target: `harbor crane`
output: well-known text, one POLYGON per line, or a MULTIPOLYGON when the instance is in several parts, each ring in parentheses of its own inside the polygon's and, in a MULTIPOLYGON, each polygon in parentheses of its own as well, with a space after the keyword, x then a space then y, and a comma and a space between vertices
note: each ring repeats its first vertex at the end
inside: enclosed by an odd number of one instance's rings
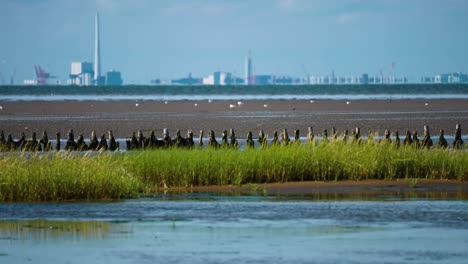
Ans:
POLYGON ((45 71, 41 66, 37 65, 34 66, 37 79, 37 84, 40 85, 46 85, 48 79, 52 79, 56 78, 55 76, 51 76, 50 73, 45 71))

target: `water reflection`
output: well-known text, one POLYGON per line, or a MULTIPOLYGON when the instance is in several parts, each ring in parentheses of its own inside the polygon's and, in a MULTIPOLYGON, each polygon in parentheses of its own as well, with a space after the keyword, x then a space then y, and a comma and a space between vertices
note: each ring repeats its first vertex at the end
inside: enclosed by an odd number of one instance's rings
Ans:
POLYGON ((120 232, 118 233, 128 232, 126 225, 116 225, 111 227, 111 223, 94 221, 57 221, 35 220, 28 220, 26 221, 0 221, 0 240, 27 240, 42 241, 44 242, 58 240, 62 241, 99 240, 108 238, 111 233, 120 232))
POLYGON ((257 187, 251 188, 239 187, 237 189, 207 192, 204 190, 200 192, 197 191, 187 192, 187 190, 176 190, 160 194, 146 196, 145 199, 155 199, 169 201, 183 201, 187 200, 200 202, 229 200, 236 201, 267 201, 276 202, 299 201, 387 201, 424 200, 468 200, 468 192, 462 187, 451 190, 441 191, 428 190, 424 188, 404 188, 400 191, 386 191, 385 189, 372 191, 342 191, 333 191, 333 188, 324 191, 306 192, 302 189, 298 192, 285 190, 269 190, 265 188, 257 187))
POLYGON ((318 201, 322 200, 343 201, 390 201, 399 200, 403 201, 408 200, 468 200, 468 193, 464 191, 454 192, 437 192, 403 191, 401 192, 355 192, 343 193, 337 192, 321 193, 317 193, 302 195, 287 195, 277 196, 275 200, 279 201, 286 200, 314 200, 318 201))

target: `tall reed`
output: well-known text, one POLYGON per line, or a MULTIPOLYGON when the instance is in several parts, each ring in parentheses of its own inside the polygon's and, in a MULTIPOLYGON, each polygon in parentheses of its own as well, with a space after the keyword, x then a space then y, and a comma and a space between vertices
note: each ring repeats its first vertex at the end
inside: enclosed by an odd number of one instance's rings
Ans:
POLYGON ((101 199, 112 199, 122 197, 130 197, 136 195, 141 188, 141 182, 126 171, 119 164, 122 157, 109 155, 87 156, 89 155, 80 156, 64 153, 59 153, 52 155, 41 155, 29 156, 23 155, 16 157, 1 157, 0 162, 0 201, 33 201, 66 200, 84 199, 88 200, 101 199))
POLYGON ((239 185, 249 183, 262 183, 296 181, 330 181, 376 179, 397 179, 412 178, 465 180, 468 175, 468 154, 467 150, 430 149, 421 149, 409 146, 399 146, 389 144, 346 142, 336 140, 328 143, 309 143, 241 150, 228 148, 214 149, 160 149, 149 151, 121 153, 109 153, 77 155, 76 153, 63 153, 40 155, 0 156, 0 201, 36 201, 86 199, 115 199, 156 192, 166 188, 211 185, 239 185))
POLYGON ((181 187, 195 185, 217 185, 274 182, 297 181, 325 181, 379 179, 415 178, 438 179, 450 179, 463 180, 468 174, 468 153, 464 151, 459 151, 436 149, 431 150, 419 149, 409 146, 397 146, 389 144, 348 144, 337 141, 326 144, 311 144, 280 146, 274 146, 262 149, 247 149, 243 151, 229 149, 185 150, 158 150, 141 152, 137 154, 127 155, 123 166, 134 173, 142 181, 145 186, 152 186, 156 188, 165 186, 174 187, 181 187))

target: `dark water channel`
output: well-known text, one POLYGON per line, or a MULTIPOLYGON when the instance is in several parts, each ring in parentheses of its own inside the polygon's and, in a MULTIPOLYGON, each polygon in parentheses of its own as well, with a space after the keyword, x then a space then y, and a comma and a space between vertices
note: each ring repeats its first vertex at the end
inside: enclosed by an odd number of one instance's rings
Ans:
POLYGON ((465 263, 468 258, 468 202, 460 200, 407 199, 361 200, 343 201, 294 199, 266 196, 225 196, 205 194, 163 196, 118 202, 80 203, 22 203, 0 204, 0 263, 121 263, 442 263, 465 263))

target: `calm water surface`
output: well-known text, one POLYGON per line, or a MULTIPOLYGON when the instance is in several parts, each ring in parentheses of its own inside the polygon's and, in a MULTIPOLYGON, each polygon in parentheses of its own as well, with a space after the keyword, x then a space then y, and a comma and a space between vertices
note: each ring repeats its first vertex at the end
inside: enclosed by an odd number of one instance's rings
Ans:
POLYGON ((134 85, 116 86, 93 86, 84 88, 79 86, 0 86, 0 101, 15 101, 19 100, 32 101, 81 100, 206 100, 236 100, 241 99, 245 100, 298 99, 319 99, 352 100, 379 99, 383 100, 392 99, 468 99, 468 84, 399 84, 397 85, 293 85, 251 86, 138 86, 134 85))
POLYGON ((379 201, 292 200, 281 197, 245 196, 222 196, 205 194, 160 196, 155 198, 106 203, 28 203, 0 204, 0 263, 101 263, 105 261, 111 263, 364 263, 465 263, 468 258, 468 202, 457 200, 403 200, 390 197, 379 201))
POLYGON ((388 100, 411 99, 468 99, 468 94, 384 94, 322 94, 318 95, 304 94, 303 95, 289 94, 274 95, 268 94, 253 95, 245 94, 227 94, 223 95, 201 94, 186 94, 168 95, 164 94, 136 95, 123 95, 119 94, 99 95, 62 95, 50 94, 48 95, 0 95, 0 101, 63 101, 67 100, 80 101, 108 101, 131 100, 156 101, 174 101, 187 100, 191 101, 214 100, 218 101, 221 100, 308 100, 312 99, 317 100, 388 100))

